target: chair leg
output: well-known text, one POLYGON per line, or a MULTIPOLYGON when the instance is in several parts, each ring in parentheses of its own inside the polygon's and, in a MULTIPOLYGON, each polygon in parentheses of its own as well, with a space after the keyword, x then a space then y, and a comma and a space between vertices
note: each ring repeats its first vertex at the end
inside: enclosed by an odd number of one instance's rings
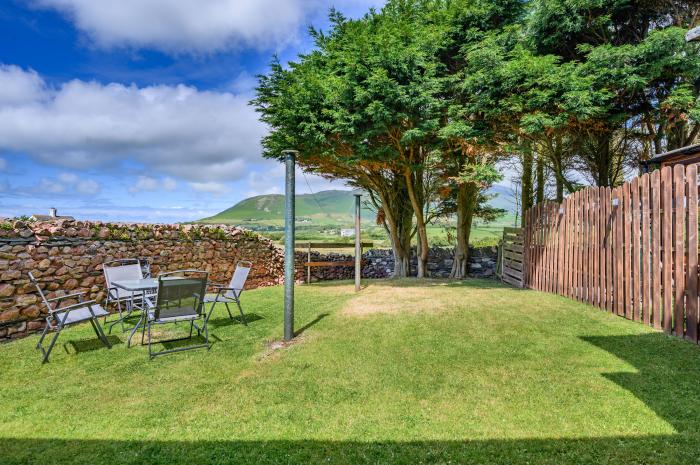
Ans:
MULTIPOLYGON (((146 325, 144 325, 141 332, 142 332, 141 345, 145 344, 144 343, 144 337, 146 329, 146 325)), ((150 331, 149 333, 149 340, 150 338, 150 331)), ((149 326, 149 332, 150 330, 150 324, 149 326)))
POLYGON ((63 327, 59 326, 56 331, 56 332, 51 341, 48 348, 45 352, 43 350, 41 351, 44 352, 44 356, 42 363, 47 363, 49 358, 49 356, 53 348, 62 329, 62 328, 63 327))
POLYGON ((233 318, 232 314, 230 310, 229 304, 228 302, 224 302, 228 313, 231 320, 233 320, 233 318))
POLYGON ((39 340, 37 344, 36 349, 40 349, 42 347, 42 343, 47 333, 50 328, 50 325, 48 321, 47 320, 45 327, 40 336, 39 340))
POLYGON ((101 340, 101 342, 109 348, 111 348, 111 346, 108 341, 106 337, 102 332, 102 331, 99 325, 99 321, 95 318, 93 318, 89 320, 97 337, 101 340))
POLYGON ((153 356, 152 351, 151 345, 152 347, 151 332, 151 326, 150 319, 147 324, 148 324, 148 346, 149 358, 152 359, 154 358, 154 354, 153 356))
POLYGON ((241 305, 239 299, 236 299, 236 303, 238 307, 244 325, 248 326, 248 324, 244 313, 241 305))
POLYGON ((215 305, 219 302, 215 300, 212 304, 210 309, 208 313, 205 318, 205 321, 208 322, 210 318, 213 313, 215 306, 215 305))

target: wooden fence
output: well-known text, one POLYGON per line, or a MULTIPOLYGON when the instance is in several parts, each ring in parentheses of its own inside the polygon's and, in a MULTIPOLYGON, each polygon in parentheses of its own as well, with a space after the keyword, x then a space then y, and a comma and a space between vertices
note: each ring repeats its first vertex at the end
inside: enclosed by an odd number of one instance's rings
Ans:
POLYGON ((523 267, 524 269, 523 256, 524 247, 523 240, 523 230, 520 228, 515 228, 505 227, 503 234, 503 239, 501 243, 501 251, 500 255, 501 263, 501 280, 507 283, 520 288, 524 287, 523 280, 523 267))
POLYGON ((697 165, 677 165, 645 174, 617 188, 588 188, 571 195, 561 204, 546 201, 527 210, 524 227, 525 259, 524 279, 526 287, 558 294, 591 304, 622 316, 698 342, 698 194, 697 165))

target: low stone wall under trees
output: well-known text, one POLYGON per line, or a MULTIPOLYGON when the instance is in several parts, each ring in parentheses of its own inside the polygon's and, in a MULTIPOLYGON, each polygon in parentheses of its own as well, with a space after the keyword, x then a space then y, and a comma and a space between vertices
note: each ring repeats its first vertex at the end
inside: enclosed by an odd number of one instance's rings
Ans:
MULTIPOLYGON (((385 249, 371 249, 363 254, 363 262, 362 277, 378 279, 391 277, 393 273, 394 261, 391 250, 385 249)), ((497 247, 484 247, 482 248, 470 248, 469 255, 469 277, 490 278, 495 277, 497 254, 497 247)), ((435 278, 445 278, 449 276, 452 268, 454 250, 450 248, 435 247, 430 249, 428 264, 429 276, 435 278)), ((312 267, 311 282, 338 279, 354 279, 354 267, 342 266, 344 267, 312 267)), ((312 252, 311 261, 351 261, 355 258, 352 254, 312 252)), ((303 264, 307 259, 307 252, 296 252, 296 279, 303 282, 307 281, 307 272, 303 264)), ((412 270, 417 269, 417 260, 414 252, 411 263, 412 270)))
POLYGON ((280 284, 283 279, 283 254, 271 241, 245 230, 230 226, 119 224, 60 220, 55 222, 0 222, 0 341, 20 337, 43 328, 45 311, 38 294, 28 278, 29 271, 44 285, 49 298, 65 293, 86 292, 86 298, 103 303, 105 296, 105 286, 102 270, 103 263, 120 258, 151 257, 153 273, 180 269, 195 268, 209 271, 213 282, 227 282, 231 277, 237 260, 251 260, 254 265, 247 283, 250 288, 280 284))

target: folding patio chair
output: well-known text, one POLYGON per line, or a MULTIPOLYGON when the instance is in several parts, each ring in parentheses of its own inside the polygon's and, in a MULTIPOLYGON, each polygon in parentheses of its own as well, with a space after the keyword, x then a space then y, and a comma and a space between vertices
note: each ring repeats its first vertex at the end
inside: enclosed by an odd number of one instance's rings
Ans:
POLYGON ((247 326, 247 321, 240 302, 240 297, 243 291, 246 280, 252 267, 252 263, 248 261, 239 261, 237 265, 231 280, 228 286, 221 284, 209 284, 209 287, 216 290, 215 294, 205 296, 204 303, 211 303, 211 307, 206 317, 207 323, 215 307, 219 303, 224 303, 230 318, 234 319, 229 307, 229 303, 235 303, 238 307, 243 324, 247 326))
POLYGON ((148 332, 148 348, 150 358, 164 354, 199 348, 209 348, 208 331, 203 299, 206 289, 208 273, 203 271, 195 270, 181 270, 161 274, 158 278, 158 292, 155 307, 148 310, 146 325, 142 330, 142 344, 146 328, 148 332), (196 328, 198 337, 203 332, 205 336, 205 343, 185 346, 153 353, 152 346, 152 326, 180 322, 190 322, 189 337, 159 341, 155 343, 164 343, 192 339, 193 328, 196 328), (201 327, 194 323, 201 320, 201 327))
POLYGON ((98 318, 106 316, 108 313, 98 304, 94 300, 84 301, 82 292, 47 299, 40 285, 31 272, 27 273, 31 281, 35 286, 47 310, 46 325, 41 335, 36 348, 41 351, 43 355, 43 359, 42 363, 46 363, 61 331, 66 327, 82 322, 89 321, 99 339, 109 348, 112 348, 100 325, 98 318), (56 331, 47 349, 44 349, 42 343, 49 330, 56 331), (67 299, 74 299, 76 298, 80 301, 76 304, 61 306, 61 302, 67 299))
MULTIPOLYGON (((110 334, 113 326, 120 323, 124 332, 124 319, 129 317, 135 308, 139 308, 139 304, 143 307, 152 308, 154 297, 147 294, 144 303, 141 292, 128 291, 117 287, 111 283, 121 280, 137 280, 144 279, 144 268, 141 259, 118 259, 103 264, 103 271, 107 288, 107 296, 105 300, 105 308, 108 309, 110 304, 116 304, 119 316, 115 321, 109 321, 105 318, 104 324, 109 324, 108 331, 110 334), (126 315, 122 312, 122 303, 125 307, 126 315)), ((150 274, 150 264, 148 268, 150 274)))

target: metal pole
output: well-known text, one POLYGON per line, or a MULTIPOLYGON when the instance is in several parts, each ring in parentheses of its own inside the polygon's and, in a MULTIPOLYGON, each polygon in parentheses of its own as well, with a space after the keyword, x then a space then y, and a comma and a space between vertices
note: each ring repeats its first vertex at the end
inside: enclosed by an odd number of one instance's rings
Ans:
POLYGON ((361 264, 362 256, 361 233, 361 201, 361 194, 355 194, 355 288, 356 292, 359 292, 361 288, 361 264))
POLYGON ((286 171, 285 186, 285 279, 284 302, 284 341, 290 341, 294 336, 294 291, 295 269, 295 258, 294 254, 295 244, 295 157, 298 152, 294 150, 286 150, 282 152, 285 156, 286 171))

